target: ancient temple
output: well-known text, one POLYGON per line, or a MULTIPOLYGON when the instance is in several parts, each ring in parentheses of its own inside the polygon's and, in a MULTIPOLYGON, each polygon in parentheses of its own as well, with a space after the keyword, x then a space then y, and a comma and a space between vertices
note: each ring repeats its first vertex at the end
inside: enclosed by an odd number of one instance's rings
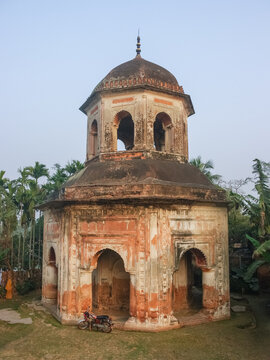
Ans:
POLYGON ((88 306, 95 312, 122 312, 126 317, 124 329, 156 330, 169 329, 186 324, 228 318, 230 313, 229 300, 227 205, 224 192, 216 187, 196 168, 188 163, 188 126, 187 119, 194 111, 190 96, 186 94, 174 76, 164 68, 142 58, 140 54, 140 40, 138 37, 136 58, 114 68, 96 87, 80 109, 87 117, 87 149, 85 167, 66 182, 56 197, 43 204, 44 220, 43 280, 42 297, 44 305, 50 304, 61 323, 74 323, 88 306))

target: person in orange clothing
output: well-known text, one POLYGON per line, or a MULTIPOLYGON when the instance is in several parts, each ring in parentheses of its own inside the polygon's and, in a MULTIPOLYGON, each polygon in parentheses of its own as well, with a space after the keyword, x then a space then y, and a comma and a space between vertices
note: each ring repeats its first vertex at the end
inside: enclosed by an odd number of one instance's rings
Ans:
POLYGON ((7 292, 6 293, 6 299, 12 299, 13 296, 12 291, 13 290, 12 285, 12 280, 9 278, 8 280, 5 288, 7 292))

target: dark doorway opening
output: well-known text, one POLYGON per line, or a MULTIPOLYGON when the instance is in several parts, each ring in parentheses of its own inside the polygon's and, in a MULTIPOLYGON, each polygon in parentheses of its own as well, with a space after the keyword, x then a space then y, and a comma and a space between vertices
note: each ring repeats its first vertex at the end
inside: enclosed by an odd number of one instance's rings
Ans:
POLYGON ((193 314, 199 311, 203 308, 203 295, 202 272, 201 267, 206 265, 206 261, 204 256, 200 250, 196 249, 190 249, 185 253, 180 260, 178 270, 174 273, 173 278, 173 310, 176 312, 180 312, 183 314, 193 314))
POLYGON ((101 251, 97 264, 97 268, 93 272, 92 285, 93 311, 99 312, 103 310, 114 310, 119 312, 129 313, 130 289, 130 277, 129 273, 125 271, 123 260, 119 254, 114 251, 109 249, 106 249, 101 251))

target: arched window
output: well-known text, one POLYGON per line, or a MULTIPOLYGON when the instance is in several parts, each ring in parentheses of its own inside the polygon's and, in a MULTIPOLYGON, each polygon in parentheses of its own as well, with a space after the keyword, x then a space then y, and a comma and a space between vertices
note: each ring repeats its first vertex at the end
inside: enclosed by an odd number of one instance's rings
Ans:
POLYGON ((158 114, 157 115, 154 124, 153 130, 154 132, 154 145, 156 150, 159 151, 166 151, 170 152, 171 150, 172 144, 172 140, 171 131, 172 125, 171 118, 166 113, 162 112, 158 114))
POLYGON ((117 130, 117 137, 118 143, 117 150, 123 150, 121 147, 121 142, 124 144, 125 150, 131 150, 134 146, 134 124, 130 113, 126 111, 121 111, 115 116, 114 125, 116 126, 117 130))
POLYGON ((90 131, 89 142, 89 155, 91 156, 95 156, 97 155, 98 147, 98 129, 97 122, 98 121, 94 120, 91 125, 90 131))

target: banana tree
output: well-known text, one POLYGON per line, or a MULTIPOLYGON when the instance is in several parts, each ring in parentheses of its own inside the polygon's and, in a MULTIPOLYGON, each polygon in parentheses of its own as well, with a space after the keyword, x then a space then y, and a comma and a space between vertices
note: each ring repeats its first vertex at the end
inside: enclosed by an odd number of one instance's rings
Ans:
POLYGON ((252 256, 254 260, 250 265, 247 270, 245 275, 244 278, 245 281, 249 281, 253 276, 256 272, 259 267, 265 264, 269 264, 270 266, 270 240, 267 240, 262 243, 259 241, 248 235, 246 235, 247 239, 251 242, 255 249, 252 256))
POLYGON ((262 161, 258 159, 253 159, 253 173, 255 176, 254 185, 255 185, 254 189, 257 193, 257 197, 250 195, 246 198, 247 207, 247 211, 251 218, 251 222, 256 225, 257 229, 258 236, 260 243, 264 243, 265 239, 265 235, 270 234, 270 195, 269 180, 270 164, 262 161))

